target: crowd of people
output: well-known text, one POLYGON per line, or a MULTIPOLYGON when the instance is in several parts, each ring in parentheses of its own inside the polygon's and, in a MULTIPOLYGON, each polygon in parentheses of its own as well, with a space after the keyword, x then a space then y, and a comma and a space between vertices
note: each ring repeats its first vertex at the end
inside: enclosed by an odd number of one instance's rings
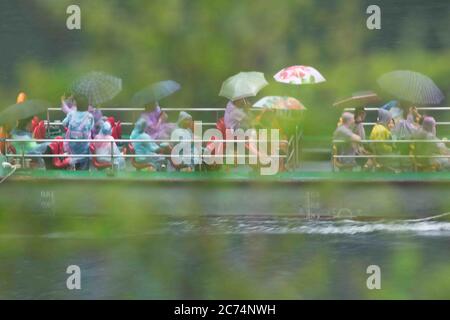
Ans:
MULTIPOLYGON (((172 132, 176 129, 183 130, 185 136, 194 139, 194 119, 188 112, 180 111, 177 123, 170 122, 167 114, 158 104, 148 105, 136 122, 129 138, 134 141, 125 144, 115 141, 122 138, 121 123, 112 117, 105 117, 100 110, 90 105, 81 108, 74 97, 61 97, 61 109, 66 115, 62 122, 63 134, 54 138, 52 142, 39 143, 34 140, 49 138, 43 122, 35 116, 19 120, 12 129, 6 125, 0 126, 0 138, 9 138, 20 140, 10 143, 0 140, 0 153, 13 153, 27 156, 36 155, 32 159, 33 166, 54 169, 88 170, 94 166, 99 169, 114 167, 120 170, 126 168, 125 154, 135 154, 130 162, 138 170, 144 169, 157 171, 168 170, 192 171, 202 163, 202 159, 193 157, 190 162, 185 162, 181 165, 174 165, 169 156, 172 149, 178 142, 170 141, 172 132), (54 156, 38 157, 45 154, 54 156)), ((436 137, 436 122, 433 117, 421 115, 415 106, 408 106, 397 101, 391 101, 379 109, 377 121, 367 138, 364 124, 367 114, 363 107, 356 108, 354 112, 343 112, 333 136, 334 164, 341 170, 353 170, 358 167, 365 171, 376 170, 398 171, 421 170, 444 170, 450 168, 450 152, 445 143, 436 137)), ((217 122, 216 127, 224 136, 227 129, 274 128, 280 129, 280 138, 285 139, 290 135, 289 129, 283 126, 279 116, 265 109, 255 115, 249 112, 250 106, 248 98, 228 102, 223 117, 217 122)), ((20 103, 26 101, 26 95, 22 92, 16 101, 20 103)), ((282 146, 280 151, 284 152, 287 146, 282 146)), ((209 148, 206 142, 202 147, 209 148)))
MULTIPOLYGON (((194 171, 202 162, 201 157, 192 157, 191 161, 185 161, 181 164, 175 165, 169 156, 172 149, 178 142, 170 141, 172 132, 176 129, 183 130, 183 136, 194 140, 194 119, 188 112, 180 111, 177 122, 170 122, 167 114, 158 104, 148 105, 135 123, 129 138, 132 143, 121 143, 122 137, 122 124, 114 118, 104 116, 101 110, 90 105, 82 107, 74 97, 62 97, 61 99, 61 110, 66 115, 62 122, 63 130, 61 135, 54 137, 49 137, 42 122, 37 117, 21 119, 17 122, 15 127, 10 130, 6 125, 0 126, 0 138, 9 138, 21 141, 10 143, 0 142, 1 153, 15 154, 31 160, 30 166, 54 169, 88 170, 92 168, 103 169, 113 166, 119 170, 126 168, 126 161, 125 154, 135 154, 130 162, 137 170, 161 171, 168 170, 194 171), (53 138, 52 142, 35 143, 35 139, 48 139, 53 138), (36 156, 31 158, 30 155, 45 155, 54 155, 42 158, 36 156), (36 127, 45 129, 36 134, 36 127)), ((225 137, 225 129, 247 129, 253 126, 264 127, 272 113, 265 111, 261 113, 256 117, 252 117, 249 111, 250 105, 246 99, 241 99, 236 101, 230 101, 225 110, 224 115, 217 123, 216 127, 225 137)), ((18 103, 23 102, 27 97, 22 93, 18 99, 18 103)), ((211 147, 205 142, 202 147, 211 147)))
POLYGON ((436 120, 431 116, 421 115, 415 106, 408 105, 394 100, 379 108, 377 120, 371 131, 368 140, 363 124, 367 115, 363 107, 356 108, 354 113, 344 112, 341 117, 333 136, 334 164, 342 171, 350 171, 360 167, 363 171, 380 170, 395 172, 416 170, 427 171, 449 170, 450 166, 450 151, 446 145, 445 140, 440 140, 436 135, 436 120))

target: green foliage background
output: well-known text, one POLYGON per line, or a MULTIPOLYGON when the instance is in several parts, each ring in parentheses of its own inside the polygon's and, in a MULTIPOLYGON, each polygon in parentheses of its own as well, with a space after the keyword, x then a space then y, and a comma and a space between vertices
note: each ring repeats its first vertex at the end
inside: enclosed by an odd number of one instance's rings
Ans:
POLYGON ((328 133, 334 125, 338 113, 329 109, 333 101, 359 90, 377 89, 376 78, 383 73, 395 69, 410 69, 425 73, 434 79, 444 92, 450 92, 450 37, 449 33, 450 7, 446 0, 424 1, 313 0, 239 0, 153 0, 149 1, 133 0, 58 0, 8 1, 0 3, 0 39, 2 46, 0 53, 0 102, 2 106, 13 103, 17 92, 24 89, 32 97, 46 98, 56 104, 75 77, 92 70, 103 70, 124 78, 124 90, 111 104, 126 105, 133 93, 151 82, 163 79, 174 79, 182 84, 183 90, 165 102, 165 106, 188 107, 221 107, 227 102, 217 96, 222 80, 241 70, 260 70, 269 78, 283 67, 295 64, 312 65, 322 72, 328 82, 314 86, 285 86, 273 82, 259 94, 288 94, 298 97, 309 108, 307 128, 311 133, 328 133), (71 4, 79 4, 82 12, 82 31, 70 31, 66 29, 66 7, 71 4), (371 4, 379 4, 382 12, 382 29, 373 31, 366 29, 366 7, 371 4))
MULTIPOLYGON (((410 69, 428 74, 448 96, 450 92, 450 7, 447 0, 177 0, 1 0, 0 5, 0 109, 14 103, 18 92, 25 91, 29 97, 47 99, 55 105, 76 77, 91 70, 102 70, 124 78, 124 90, 111 105, 127 105, 133 93, 155 80, 172 79, 181 83, 184 89, 163 102, 166 107, 220 107, 227 102, 217 95, 222 81, 232 74, 246 70, 263 71, 270 83, 259 95, 288 94, 299 98, 308 109, 306 127, 308 133, 330 136, 339 112, 331 108, 332 102, 357 90, 377 89, 376 80, 381 74, 396 69, 410 69), (320 85, 298 87, 276 84, 271 76, 284 67, 295 64, 315 66, 328 80, 320 85), (77 3, 82 9, 82 31, 69 31, 66 27, 66 7, 77 3), (366 7, 371 4, 379 4, 382 11, 382 30, 371 31, 366 28, 366 7)), ((114 192, 127 192, 127 185, 121 185, 113 192, 104 187, 91 195, 104 200, 98 217, 80 219, 74 207, 67 208, 68 214, 42 217, 23 214, 32 197, 41 197, 49 186, 38 184, 26 201, 16 201, 14 206, 0 202, 0 275, 2 280, 0 298, 216 298, 433 298, 446 299, 450 292, 448 255, 442 254, 446 239, 410 238, 406 245, 398 245, 409 235, 393 235, 385 240, 369 235, 353 240, 349 237, 240 235, 220 236, 212 234, 146 236, 149 228, 160 222, 152 214, 151 194, 140 202, 115 203, 114 192), (78 262, 89 273, 85 289, 77 296, 65 289, 65 267, 78 262), (368 291, 365 286, 365 267, 375 262, 388 265, 383 274, 383 291, 368 291), (280 266, 280 271, 269 268, 274 264, 280 266)), ((85 194, 85 189, 74 182, 65 185, 85 194)), ((192 212, 199 205, 192 199, 192 212)), ((79 206, 89 206, 88 202, 79 201, 79 206)), ((171 191, 174 199, 181 194, 171 191)), ((186 192, 185 197, 195 198, 186 192)))

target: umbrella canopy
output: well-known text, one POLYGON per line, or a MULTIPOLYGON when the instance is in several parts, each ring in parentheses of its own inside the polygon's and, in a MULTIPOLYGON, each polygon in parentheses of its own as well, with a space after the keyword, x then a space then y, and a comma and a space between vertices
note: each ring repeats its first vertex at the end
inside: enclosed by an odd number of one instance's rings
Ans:
POLYGON ((0 113, 0 124, 14 124, 18 120, 29 118, 42 113, 46 112, 48 108, 51 108, 51 104, 49 102, 42 100, 28 100, 24 102, 16 104, 10 106, 0 113))
POLYGON ((233 101, 252 96, 256 96, 260 90, 268 84, 265 78, 263 73, 259 72, 241 72, 224 81, 221 88, 219 95, 227 98, 233 101))
POLYGON ((135 94, 132 98, 132 105, 136 107, 144 107, 152 103, 155 103, 181 89, 180 84, 172 80, 167 80, 165 81, 157 82, 141 90, 135 94))
POLYGON ((398 99, 421 105, 434 105, 439 104, 444 100, 444 95, 430 78, 420 73, 406 70, 399 70, 384 74, 378 79, 378 83, 382 89, 396 97, 398 99))
POLYGON ((297 65, 299 66, 293 66, 285 68, 279 71, 274 77, 277 82, 300 85, 303 84, 311 84, 318 83, 326 81, 324 77, 313 67, 307 66, 297 65))
POLYGON ((285 110, 307 110, 300 101, 292 97, 272 96, 268 96, 261 99, 252 106, 258 108, 274 109, 285 110))
POLYGON ((72 91, 75 95, 79 95, 83 96, 87 98, 90 105, 98 105, 105 102, 109 101, 115 97, 122 89, 122 81, 121 79, 105 73, 101 72, 91 72, 76 80, 72 85, 72 91))
POLYGON ((334 107, 343 108, 351 108, 364 107, 364 106, 376 104, 381 102, 380 98, 375 92, 371 91, 363 91, 352 94, 352 96, 338 101, 334 103, 333 104, 334 107))

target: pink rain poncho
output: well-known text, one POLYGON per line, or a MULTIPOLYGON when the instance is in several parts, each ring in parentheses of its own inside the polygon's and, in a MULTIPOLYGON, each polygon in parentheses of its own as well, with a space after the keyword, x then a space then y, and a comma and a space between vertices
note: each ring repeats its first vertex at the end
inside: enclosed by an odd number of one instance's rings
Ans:
POLYGON ((113 151, 114 157, 114 164, 117 168, 122 169, 125 167, 125 163, 124 159, 121 155, 121 153, 115 142, 110 142, 115 140, 114 139, 111 134, 112 134, 112 128, 110 123, 106 121, 103 124, 99 134, 95 136, 95 140, 109 140, 105 142, 94 142, 95 147, 95 151, 97 155, 106 155, 103 157, 99 157, 96 159, 100 162, 104 162, 111 163, 111 154, 113 151))

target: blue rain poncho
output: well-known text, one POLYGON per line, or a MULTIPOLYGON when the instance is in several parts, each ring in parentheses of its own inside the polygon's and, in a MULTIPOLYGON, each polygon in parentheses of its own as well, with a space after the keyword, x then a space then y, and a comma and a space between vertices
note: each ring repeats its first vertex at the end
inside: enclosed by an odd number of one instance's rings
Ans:
MULTIPOLYGON (((160 148, 155 142, 149 141, 143 142, 139 141, 132 143, 135 150, 135 155, 151 155, 154 157, 142 157, 136 156, 135 161, 139 163, 148 163, 153 165, 158 169, 165 161, 165 157, 156 157, 160 148)), ((131 134, 130 139, 135 140, 153 140, 145 131, 147 127, 147 122, 145 118, 140 118, 136 123, 134 129, 131 134)))
MULTIPOLYGON (((67 129, 66 135, 66 139, 75 139, 73 140, 81 139, 91 139, 91 132, 93 128, 94 124, 94 119, 91 113, 87 112, 82 112, 74 110, 70 112, 62 122, 67 129)), ((89 142, 64 142, 64 150, 70 154, 89 155, 89 142)), ((71 163, 74 164, 85 164, 89 162, 89 158, 81 157, 73 157, 71 163)))
MULTIPOLYGON (((26 140, 22 142, 12 142, 12 146, 15 148, 18 155, 24 154, 25 155, 40 155, 44 154, 49 143, 39 143, 32 141, 32 134, 28 131, 24 130, 14 129, 11 133, 11 138, 19 140, 26 140), (25 141, 29 139, 31 141, 25 141)), ((43 167, 44 163, 43 159, 39 157, 39 158, 34 157, 30 159, 35 161, 38 165, 38 167, 43 167)))

